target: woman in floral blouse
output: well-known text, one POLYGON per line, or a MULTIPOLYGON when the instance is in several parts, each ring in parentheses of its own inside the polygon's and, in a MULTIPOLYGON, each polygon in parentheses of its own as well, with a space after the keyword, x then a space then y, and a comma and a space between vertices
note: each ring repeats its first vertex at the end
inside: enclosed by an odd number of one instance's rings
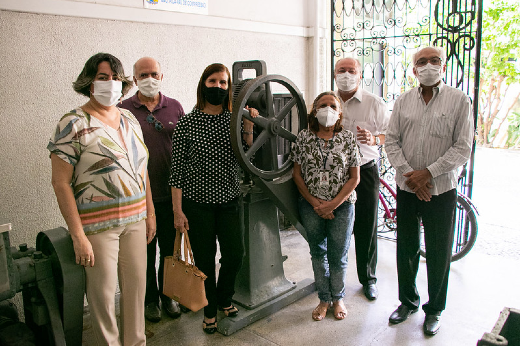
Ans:
POLYGON ((77 263, 85 267, 87 300, 89 304, 93 329, 97 345, 146 345, 144 311, 147 242, 151 241, 155 234, 155 218, 147 171, 148 154, 139 123, 129 111, 115 107, 120 98, 131 88, 132 82, 125 76, 121 62, 110 54, 98 53, 88 60, 73 86, 75 91, 90 98, 88 102, 64 115, 60 120, 48 144, 52 166, 52 182, 60 210, 67 224, 72 239, 77 263), (121 312, 121 334, 118 330, 115 311, 116 276, 119 280, 121 312))
POLYGON ((355 188, 359 182, 360 156, 355 137, 350 131, 344 130, 341 124, 342 116, 340 103, 334 92, 324 92, 314 100, 311 112, 308 116, 309 129, 302 130, 298 135, 291 154, 294 164, 293 177, 301 196, 298 202, 302 223, 306 230, 317 289, 320 303, 312 312, 312 319, 319 321, 325 317, 328 309, 332 304, 335 319, 345 319, 347 312, 343 299, 345 292, 345 283, 348 258, 347 258, 354 218, 355 188))

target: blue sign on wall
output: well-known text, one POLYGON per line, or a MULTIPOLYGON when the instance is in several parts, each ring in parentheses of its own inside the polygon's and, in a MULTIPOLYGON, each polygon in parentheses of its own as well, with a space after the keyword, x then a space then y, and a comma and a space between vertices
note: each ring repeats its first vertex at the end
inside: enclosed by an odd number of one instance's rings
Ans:
POLYGON ((144 8, 170 11, 190 13, 201 14, 208 15, 208 4, 209 0, 144 0, 144 8))

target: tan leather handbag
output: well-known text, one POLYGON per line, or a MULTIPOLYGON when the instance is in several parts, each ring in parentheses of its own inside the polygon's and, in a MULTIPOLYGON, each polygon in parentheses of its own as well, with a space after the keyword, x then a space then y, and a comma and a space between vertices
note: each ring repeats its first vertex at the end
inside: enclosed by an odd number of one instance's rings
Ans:
POLYGON ((164 271, 163 294, 175 300, 184 306, 195 312, 206 306, 208 303, 205 292, 204 280, 208 277, 195 266, 191 247, 187 233, 181 233, 177 230, 173 256, 165 256, 164 271), (183 247, 184 252, 180 251, 183 247), (183 242, 184 246, 181 246, 183 242))

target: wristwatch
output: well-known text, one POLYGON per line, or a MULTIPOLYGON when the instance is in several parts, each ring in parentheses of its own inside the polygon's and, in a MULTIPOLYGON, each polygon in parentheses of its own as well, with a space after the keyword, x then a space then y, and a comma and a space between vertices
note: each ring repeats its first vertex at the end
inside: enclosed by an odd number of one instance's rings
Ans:
POLYGON ((380 145, 380 138, 377 136, 375 136, 375 145, 380 145))

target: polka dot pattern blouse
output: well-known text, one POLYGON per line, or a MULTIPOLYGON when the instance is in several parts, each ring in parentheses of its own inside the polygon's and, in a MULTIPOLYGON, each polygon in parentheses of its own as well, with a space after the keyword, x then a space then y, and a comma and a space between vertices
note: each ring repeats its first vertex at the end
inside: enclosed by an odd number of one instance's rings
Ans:
POLYGON ((172 137, 172 158, 171 171, 169 183, 172 187, 182 189, 184 197, 199 203, 225 203, 237 197, 240 191, 239 184, 239 166, 232 149, 230 137, 230 122, 231 114, 228 110, 218 115, 209 115, 195 108, 191 112, 182 117, 178 123, 172 137))

